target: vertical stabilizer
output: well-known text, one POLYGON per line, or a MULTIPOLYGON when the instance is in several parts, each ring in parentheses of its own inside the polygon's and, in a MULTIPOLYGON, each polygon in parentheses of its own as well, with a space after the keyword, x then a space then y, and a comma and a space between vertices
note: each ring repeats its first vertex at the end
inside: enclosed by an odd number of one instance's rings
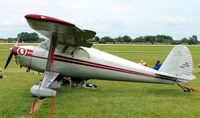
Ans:
POLYGON ((187 82, 190 80, 194 79, 196 77, 192 74, 193 70, 193 65, 192 56, 189 49, 186 46, 182 45, 178 45, 176 46, 175 46, 167 57, 163 64, 159 70, 161 72, 167 73, 176 77, 179 78, 180 81, 187 82))

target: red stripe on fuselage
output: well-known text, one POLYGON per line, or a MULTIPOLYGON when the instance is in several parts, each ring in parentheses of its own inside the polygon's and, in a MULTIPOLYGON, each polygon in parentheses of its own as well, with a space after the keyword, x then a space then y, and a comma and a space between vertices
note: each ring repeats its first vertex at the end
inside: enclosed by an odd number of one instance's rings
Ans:
POLYGON ((83 65, 95 67, 109 70, 117 71, 131 74, 140 75, 144 76, 153 77, 153 75, 142 73, 134 71, 124 69, 110 66, 96 63, 82 60, 78 59, 71 58, 58 55, 55 55, 56 58, 54 59, 56 60, 57 57, 59 59, 60 57, 61 60, 59 61, 63 61, 63 58, 65 62, 67 60, 70 61, 68 60, 73 61, 76 63, 79 62, 81 63, 78 63, 83 65))
POLYGON ((27 52, 25 56, 32 56, 33 50, 27 49, 27 52))
POLYGON ((27 49, 28 52, 33 52, 33 50, 27 49))
MULTIPOLYGON (((105 65, 92 62, 82 60, 78 59, 76 59, 72 58, 59 55, 56 55, 55 53, 54 57, 55 61, 58 61, 70 63, 81 65, 92 67, 97 68, 104 69, 108 70, 121 72, 131 74, 143 76, 150 77, 156 77, 153 75, 143 73, 130 70, 128 70, 120 68, 109 66, 105 65)), ((32 55, 32 57, 43 59, 47 59, 48 58, 36 56, 32 55)))

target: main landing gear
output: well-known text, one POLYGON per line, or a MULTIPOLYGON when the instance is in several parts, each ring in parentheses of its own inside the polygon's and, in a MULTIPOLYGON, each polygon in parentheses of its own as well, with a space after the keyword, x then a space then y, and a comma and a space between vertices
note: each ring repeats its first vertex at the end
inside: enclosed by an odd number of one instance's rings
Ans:
POLYGON ((81 88, 92 89, 96 89, 97 87, 97 85, 93 84, 86 83, 85 85, 85 81, 87 80, 81 79, 77 79, 66 77, 64 77, 63 80, 63 85, 68 84, 69 84, 69 87, 72 88, 81 88))

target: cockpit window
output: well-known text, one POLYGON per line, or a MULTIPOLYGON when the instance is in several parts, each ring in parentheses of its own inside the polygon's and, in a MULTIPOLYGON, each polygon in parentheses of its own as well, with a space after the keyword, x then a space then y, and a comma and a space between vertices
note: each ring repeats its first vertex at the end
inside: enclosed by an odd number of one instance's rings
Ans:
MULTIPOLYGON (((57 44, 55 51, 56 53, 61 54, 68 55, 72 55, 74 50, 74 47, 73 47, 66 45, 61 44, 57 44)), ((45 41, 40 44, 39 43, 39 47, 43 48, 44 49, 48 50, 50 45, 50 40, 47 40, 45 41)))
POLYGON ((83 58, 88 58, 89 60, 90 57, 88 53, 84 50, 81 48, 79 48, 79 51, 77 56, 83 58))
POLYGON ((68 55, 72 55, 74 50, 74 47, 69 46, 67 49, 66 54, 68 55))
POLYGON ((55 52, 59 54, 68 55, 73 55, 74 47, 73 47, 66 45, 61 44, 57 44, 57 46, 55 52))
POLYGON ((40 44, 39 43, 39 47, 40 47, 47 50, 49 49, 50 41, 51 40, 46 40, 40 44))
POLYGON ((55 52, 56 51, 58 53, 65 53, 66 49, 65 50, 65 45, 59 44, 57 44, 55 52))

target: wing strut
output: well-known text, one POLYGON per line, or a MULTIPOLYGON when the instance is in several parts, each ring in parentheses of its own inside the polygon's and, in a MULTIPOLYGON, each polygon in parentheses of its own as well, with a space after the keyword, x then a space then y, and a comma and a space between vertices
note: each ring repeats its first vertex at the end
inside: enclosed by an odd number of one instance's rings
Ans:
POLYGON ((40 85, 35 85, 31 88, 31 92, 33 96, 41 97, 41 98, 45 97, 49 97, 56 96, 56 91, 51 89, 50 90, 51 86, 49 85, 53 84, 54 80, 58 77, 59 73, 55 72, 54 71, 54 53, 57 43, 57 33, 52 33, 51 38, 49 50, 49 54, 47 59, 46 70, 44 73, 44 77, 40 85))
POLYGON ((47 60, 46 71, 54 71, 52 67, 54 67, 53 62, 54 64, 54 53, 57 43, 57 33, 52 33, 50 44, 48 58, 47 60))
POLYGON ((56 33, 52 33, 50 44, 48 58, 47 57, 46 71, 44 73, 44 77, 42 81, 39 85, 35 85, 31 88, 31 92, 33 96, 37 96, 34 98, 34 102, 32 106, 32 112, 30 113, 34 113, 34 109, 36 98, 37 97, 41 99, 42 98, 48 97, 52 97, 52 104, 51 108, 50 117, 53 118, 54 108, 54 96, 56 96, 56 91, 51 89, 51 86, 50 86, 57 77, 58 77, 59 73, 54 72, 54 54, 57 43, 57 35, 56 33))

